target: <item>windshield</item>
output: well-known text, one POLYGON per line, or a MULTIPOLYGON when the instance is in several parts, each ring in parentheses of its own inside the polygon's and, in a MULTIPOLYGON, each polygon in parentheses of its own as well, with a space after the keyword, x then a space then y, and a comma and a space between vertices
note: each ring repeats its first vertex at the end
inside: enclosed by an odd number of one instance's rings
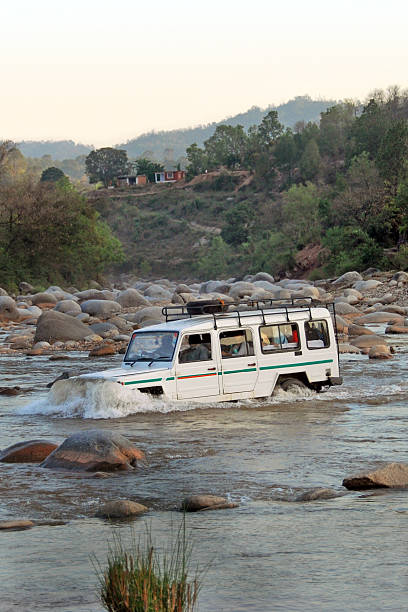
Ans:
POLYGON ((174 351, 178 336, 177 332, 164 331, 162 332, 141 332, 134 334, 128 347, 124 360, 126 362, 149 361, 172 361, 174 351))

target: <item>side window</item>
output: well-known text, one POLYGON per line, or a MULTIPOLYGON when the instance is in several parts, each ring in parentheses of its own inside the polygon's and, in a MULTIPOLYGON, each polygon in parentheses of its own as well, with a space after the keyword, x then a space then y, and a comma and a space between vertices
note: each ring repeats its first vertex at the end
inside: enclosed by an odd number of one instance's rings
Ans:
POLYGON ((276 351, 289 350, 293 351, 300 347, 299 340, 298 325, 294 323, 288 323, 290 324, 269 325, 260 327, 260 335, 262 352, 266 354, 276 351))
POLYGON ((309 321, 305 322, 305 332, 307 343, 308 350, 309 349, 326 348, 330 346, 330 343, 327 322, 328 321, 322 320, 320 321, 309 321))
POLYGON ((211 352, 211 334, 190 334, 183 337, 179 353, 179 363, 185 363, 201 361, 207 361, 212 359, 211 352))
POLYGON ((221 354, 223 359, 254 355, 253 339, 251 330, 247 330, 239 329, 239 330, 220 332, 220 340, 221 354))

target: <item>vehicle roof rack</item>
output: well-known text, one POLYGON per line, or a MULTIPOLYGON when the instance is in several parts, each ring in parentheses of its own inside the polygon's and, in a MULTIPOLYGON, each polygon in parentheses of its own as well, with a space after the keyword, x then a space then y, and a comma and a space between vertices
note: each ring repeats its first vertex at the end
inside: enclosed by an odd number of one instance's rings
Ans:
POLYGON ((285 314, 288 322, 290 321, 289 314, 308 311, 310 321, 312 318, 311 307, 320 307, 327 308, 333 316, 336 335, 337 338, 337 329, 335 315, 335 306, 333 302, 327 303, 323 303, 317 302, 309 297, 300 297, 298 298, 292 298, 288 301, 277 298, 270 298, 262 300, 239 300, 231 302, 225 302, 222 300, 202 301, 202 306, 199 308, 200 301, 190 302, 182 305, 168 306, 162 308, 162 314, 166 317, 166 322, 192 318, 203 315, 212 316, 214 323, 214 328, 217 329, 217 321, 221 319, 230 319, 232 315, 237 317, 239 326, 241 326, 241 319, 257 315, 261 316, 264 324, 266 323, 265 316, 265 310, 275 310, 285 314))

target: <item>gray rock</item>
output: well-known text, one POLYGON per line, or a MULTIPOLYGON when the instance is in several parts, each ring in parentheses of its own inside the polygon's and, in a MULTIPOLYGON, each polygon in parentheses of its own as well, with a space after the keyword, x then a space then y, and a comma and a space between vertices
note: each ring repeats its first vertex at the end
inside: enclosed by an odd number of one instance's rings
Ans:
POLYGON ((218 496, 205 494, 199 495, 193 495, 188 497, 184 499, 181 509, 188 512, 195 512, 204 510, 233 508, 238 507, 238 504, 230 503, 226 498, 218 496))
POLYGON ((166 300, 171 301, 172 295, 169 290, 159 285, 151 285, 144 291, 144 295, 151 298, 155 300, 165 301, 166 300))
POLYGON ((382 284, 382 282, 377 280, 371 279, 370 280, 362 281, 358 281, 353 284, 353 288, 354 288, 358 291, 363 293, 366 291, 377 288, 378 286, 382 284))
POLYGON ((75 318, 80 321, 84 323, 90 320, 91 317, 90 316, 88 313, 84 313, 82 312, 77 315, 76 316, 75 318))
POLYGON ((88 300, 106 300, 105 294, 101 291, 96 289, 90 289, 84 291, 78 292, 74 294, 76 298, 78 298, 80 302, 88 300))
POLYGON ((34 305, 47 303, 50 304, 56 304, 57 302, 57 298, 51 293, 41 292, 43 293, 38 293, 33 295, 31 298, 32 304, 34 305))
POLYGON ((401 282, 404 283, 408 283, 408 273, 404 271, 399 271, 393 275, 392 280, 397 282, 397 283, 401 282))
POLYGON ((193 291, 188 285, 181 283, 182 284, 178 284, 175 289, 175 293, 193 293, 193 291))
POLYGON ((341 303, 336 303, 335 310, 336 308, 336 314, 345 315, 352 313, 361 313, 358 309, 351 305, 347 303, 345 303, 339 302, 341 303))
POLYGON ((51 286, 46 290, 46 294, 47 293, 53 294, 57 301, 68 300, 72 300, 76 301, 77 298, 74 297, 73 294, 69 293, 70 292, 65 291, 58 286, 51 286))
POLYGON ((120 293, 116 298, 116 301, 124 308, 140 306, 145 305, 149 305, 149 303, 140 292, 132 288, 128 288, 120 293))
POLYGON ((115 316, 108 319, 107 322, 115 326, 119 331, 124 332, 133 332, 133 325, 127 321, 121 316, 115 316))
POLYGON ((76 301, 72 300, 62 300, 57 303, 54 309, 55 311, 60 312, 67 314, 69 313, 71 316, 75 316, 80 313, 81 313, 81 307, 76 301))
POLYGON ((403 320, 403 317, 397 314, 388 312, 377 311, 372 313, 366 314, 354 320, 355 324, 362 325, 374 323, 386 323, 390 322, 398 324, 402 324, 403 320))
POLYGON ((355 282, 364 280, 363 279, 362 277, 358 272, 354 271, 349 271, 337 278, 333 283, 333 285, 338 286, 347 286, 351 287, 355 282))
POLYGON ((164 321, 166 319, 162 313, 162 308, 160 307, 151 306, 151 307, 144 308, 135 313, 127 314, 125 315, 127 320, 132 322, 138 324, 142 323, 143 321, 152 320, 164 321))
POLYGON ((17 307, 15 301, 11 297, 7 296, 0 296, 0 320, 18 321, 22 318, 20 312, 17 307))
POLYGON ((89 333, 89 327, 85 325, 80 321, 68 315, 51 310, 43 313, 38 320, 34 342, 47 341, 47 342, 73 340, 83 340, 89 333))
POLYGON ((34 287, 30 284, 26 282, 23 281, 19 283, 19 290, 22 294, 26 294, 31 293, 34 291, 34 287))
POLYGON ((259 272, 253 277, 252 282, 256 282, 262 280, 270 282, 272 284, 276 283, 275 282, 275 280, 273 276, 265 272, 259 272))
POLYGON ((8 294, 6 290, 1 287, 0 288, 0 297, 4 296, 8 296, 8 294))
POLYGON ((137 466, 138 462, 146 460, 144 453, 136 448, 125 438, 119 434, 108 431, 96 429, 73 434, 68 438, 42 462, 41 467, 55 469, 64 469, 90 471, 104 471, 125 470, 137 466))
POLYGON ((234 300, 242 299, 248 297, 252 295, 257 288, 251 283, 243 281, 238 281, 232 285, 230 289, 229 294, 234 300))
POLYGON ((111 323, 107 322, 102 322, 100 323, 95 323, 90 325, 88 329, 91 329, 93 333, 98 335, 102 337, 103 338, 109 337, 109 333, 107 337, 106 335, 108 333, 114 331, 116 336, 117 334, 118 336, 118 330, 116 326, 111 323))
POLYGON ((103 318, 107 318, 121 311, 121 306, 117 302, 109 300, 91 299, 81 303, 81 308, 83 312, 87 313, 92 316, 103 318))

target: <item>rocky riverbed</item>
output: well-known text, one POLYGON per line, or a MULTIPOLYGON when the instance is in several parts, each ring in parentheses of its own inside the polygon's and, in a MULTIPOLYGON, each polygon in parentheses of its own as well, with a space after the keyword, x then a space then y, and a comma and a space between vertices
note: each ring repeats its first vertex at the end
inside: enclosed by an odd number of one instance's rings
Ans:
POLYGON ((407 284, 405 273, 368 271, 361 279, 356 273, 312 284, 290 278, 277 282, 263 273, 245 279, 182 284, 127 279, 106 288, 91 288, 92 294, 52 287, 45 292, 56 300, 46 301, 24 286, 20 296, 3 296, 0 366, 0 387, 6 390, 0 398, 0 446, 2 450, 25 440, 43 441, 43 446, 34 444, 30 462, 0 462, 0 521, 23 521, 20 531, 0 530, 0 610, 101 612, 95 595, 96 581, 88 556, 94 551, 103 560, 112 531, 111 519, 119 511, 133 517, 130 523, 115 518, 114 526, 125 540, 144 531, 147 520, 160 548, 179 519, 182 505, 200 510, 187 515, 195 546, 194 560, 204 564, 212 562, 200 597, 200 611, 336 610, 404 610, 406 596, 404 531, 408 508, 406 435, 408 390, 407 284), (104 369, 120 363, 124 346, 133 330, 161 319, 162 305, 209 297, 262 299, 257 294, 282 299, 311 296, 323 303, 335 299, 341 344, 341 368, 345 383, 322 394, 295 395, 284 391, 269 400, 214 405, 168 402, 143 396, 137 401, 117 385, 90 389, 61 388, 57 398, 46 387, 63 369, 71 373, 104 369), (42 466, 39 462, 57 447, 66 453, 88 430, 105 432, 109 440, 121 435, 129 442, 129 468, 93 472, 42 466), (342 481, 352 488, 369 480, 392 488, 361 491, 347 491, 342 481), (136 291, 146 303, 128 305, 123 299, 136 291), (71 322, 81 322, 83 337, 73 337, 71 322), (205 506, 210 502, 219 507, 216 512, 202 512, 198 500, 205 506), (91 350, 112 346, 112 352, 89 357, 91 350), (381 347, 382 359, 369 358, 371 348, 381 347), (64 312, 67 300, 78 307, 64 312), (364 346, 364 338, 379 339, 364 346), (91 326, 109 324, 105 331, 91 326))

